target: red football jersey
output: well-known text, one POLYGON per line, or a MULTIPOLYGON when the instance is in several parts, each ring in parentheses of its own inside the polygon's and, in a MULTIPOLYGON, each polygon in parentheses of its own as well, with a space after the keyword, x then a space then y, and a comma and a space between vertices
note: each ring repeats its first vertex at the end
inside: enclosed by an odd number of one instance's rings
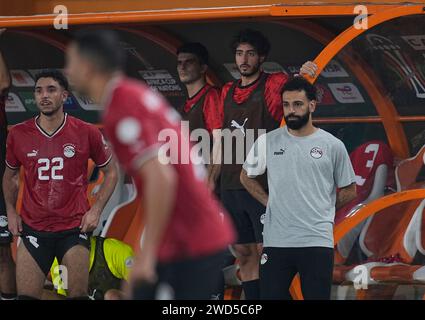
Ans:
POLYGON ((52 135, 47 134, 37 123, 37 118, 28 120, 15 126, 10 130, 7 141, 6 165, 12 169, 19 169, 21 165, 25 170, 24 181, 24 189, 21 215, 24 222, 32 228, 39 231, 57 232, 79 227, 82 217, 89 208, 86 192, 88 183, 87 174, 88 162, 90 158, 100 167, 107 165, 112 158, 112 154, 99 130, 94 126, 66 114, 63 123, 52 135))
MULTIPOLYGON (((123 78, 116 81, 115 87, 108 91, 110 95, 104 114, 104 129, 113 147, 118 159, 128 174, 134 178, 140 194, 143 199, 143 182, 139 174, 140 167, 148 160, 158 156, 160 149, 165 143, 159 136, 169 133, 180 137, 180 115, 166 103, 164 99, 140 82, 123 78)), ((183 164, 179 160, 177 164, 172 164, 178 176, 177 193, 174 207, 159 248, 158 257, 160 262, 165 262, 212 253, 224 249, 235 239, 233 230, 229 217, 207 187, 204 174, 205 169, 203 165, 195 165, 190 162, 183 164)), ((180 138, 178 142, 178 156, 183 158, 190 153, 184 146, 185 138, 180 138)))
POLYGON ((371 192, 373 186, 376 170, 382 163, 388 166, 386 186, 389 187, 394 187, 394 161, 391 149, 382 141, 375 140, 373 141, 369 141, 356 148, 350 155, 351 162, 356 175, 357 194, 361 199, 361 201, 365 200, 371 192))
POLYGON ((203 112, 205 125, 207 130, 211 133, 215 129, 221 129, 223 120, 222 110, 219 109, 220 99, 220 90, 214 87, 207 83, 202 89, 191 98, 186 100, 184 107, 184 111, 189 112, 192 107, 205 95, 205 98, 203 106, 203 112))
MULTIPOLYGON (((283 115, 283 111, 281 90, 289 78, 286 74, 282 72, 270 74, 266 82, 265 87, 264 98, 268 108, 269 113, 271 114, 276 121, 282 121, 283 115)), ((237 104, 240 104, 247 100, 259 83, 260 76, 259 78, 248 86, 242 87, 240 85, 241 80, 238 80, 238 84, 235 89, 233 99, 237 104)), ((219 107, 220 114, 224 114, 224 103, 226 96, 233 84, 233 81, 225 84, 222 89, 220 102, 219 107)))
POLYGON ((354 169, 356 177, 357 197, 349 203, 337 211, 335 219, 335 223, 339 223, 350 211, 353 207, 367 199, 373 187, 376 170, 382 164, 387 165, 388 170, 387 172, 386 187, 394 188, 395 183, 394 172, 394 159, 390 148, 383 141, 373 140, 365 143, 356 148, 350 155, 350 159, 354 169))

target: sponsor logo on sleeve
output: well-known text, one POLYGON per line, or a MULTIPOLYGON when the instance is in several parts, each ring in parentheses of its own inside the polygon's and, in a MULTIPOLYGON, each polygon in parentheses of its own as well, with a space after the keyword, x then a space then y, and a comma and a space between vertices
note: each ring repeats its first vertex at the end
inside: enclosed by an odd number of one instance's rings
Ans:
POLYGON ((131 117, 128 117, 123 119, 117 124, 116 131, 116 135, 119 141, 124 144, 128 145, 133 144, 138 140, 142 131, 142 127, 139 121, 135 118, 131 117))
POLYGON ((141 103, 145 106, 148 110, 153 111, 159 110, 161 106, 161 100, 159 96, 155 93, 150 91, 145 91, 140 98, 141 103))

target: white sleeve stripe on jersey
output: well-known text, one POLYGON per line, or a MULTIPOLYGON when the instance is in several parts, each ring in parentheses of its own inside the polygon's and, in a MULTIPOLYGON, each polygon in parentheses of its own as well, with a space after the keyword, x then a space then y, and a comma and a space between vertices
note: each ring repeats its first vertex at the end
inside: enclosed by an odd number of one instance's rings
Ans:
POLYGON ((138 170, 141 166, 149 160, 153 158, 158 156, 158 151, 161 145, 162 144, 155 144, 153 145, 152 145, 146 149, 145 149, 143 153, 133 159, 132 164, 133 169, 134 169, 138 170))
POLYGON ((7 161, 8 160, 5 160, 5 164, 8 165, 6 166, 13 170, 16 170, 20 168, 20 166, 16 167, 10 165, 7 161))
POLYGON ((112 153, 111 154, 107 160, 108 161, 106 161, 102 164, 98 165, 96 164, 97 167, 100 168, 104 167, 109 164, 109 163, 111 160, 113 156, 112 153))

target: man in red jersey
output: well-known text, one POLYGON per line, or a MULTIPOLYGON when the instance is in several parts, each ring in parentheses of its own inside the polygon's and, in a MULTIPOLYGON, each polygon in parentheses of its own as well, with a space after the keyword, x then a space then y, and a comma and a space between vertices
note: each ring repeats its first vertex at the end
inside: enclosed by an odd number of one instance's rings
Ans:
MULTIPOLYGON (((12 235, 8 229, 7 215, 2 188, 0 188, 0 292, 2 300, 9 300, 16 299, 16 287, 15 264, 12 257, 11 251, 12 235)), ((0 51, 0 173, 2 178, 5 168, 6 141, 7 133, 7 120, 5 106, 9 88, 11 83, 9 71, 0 51)), ((0 36, 3 34, 6 29, 0 29, 0 36)))
POLYGON ((38 116, 15 126, 10 130, 7 140, 6 168, 3 180, 3 185, 10 230, 12 234, 21 236, 22 244, 18 246, 16 268, 18 299, 41 299, 43 284, 55 257, 63 267, 63 279, 67 285, 70 299, 88 299, 87 294, 88 289, 90 232, 96 228, 102 211, 115 187, 117 179, 117 170, 110 151, 99 130, 94 126, 64 113, 63 105, 68 95, 68 81, 58 70, 45 70, 35 76, 35 100, 40 112, 38 116), (105 179, 97 195, 97 200, 90 209, 87 197, 87 163, 90 158, 97 164, 105 175, 105 179), (20 166, 24 168, 24 188, 21 215, 18 215, 15 209, 18 191, 18 178, 20 166))
POLYGON ((179 159, 188 156, 180 151, 180 146, 187 142, 180 132, 180 116, 163 98, 140 82, 128 79, 122 75, 123 53, 119 48, 119 40, 113 31, 81 31, 67 49, 66 72, 78 91, 87 93, 96 102, 105 106, 104 119, 105 132, 109 138, 120 162, 128 174, 134 178, 143 202, 145 228, 142 239, 140 252, 136 253, 136 258, 129 281, 133 299, 150 298, 200 299, 209 299, 217 282, 223 257, 223 252, 234 239, 233 229, 227 215, 214 198, 205 183, 205 169, 203 165, 194 165, 189 158, 187 162, 179 161, 167 162, 167 148, 177 153, 179 159), (168 144, 162 138, 166 133, 178 137, 178 142, 168 144))
MULTIPOLYGON (((355 174, 357 190, 357 197, 336 212, 335 223, 340 223, 352 209, 356 205, 360 203, 367 203, 374 199, 384 196, 387 191, 395 192, 395 187, 394 164, 394 157, 390 148, 384 141, 378 140, 373 140, 365 142, 350 153, 350 158, 355 174)), ((356 228, 357 232, 360 232, 361 228, 356 228)))
MULTIPOLYGON (((208 61, 209 57, 207 49, 201 43, 186 43, 177 49, 177 69, 180 80, 186 87, 188 96, 184 105, 179 108, 179 111, 182 116, 183 120, 189 121, 189 128, 191 133, 196 129, 204 129, 208 131, 211 138, 215 143, 219 137, 217 129, 221 129, 222 121, 222 115, 218 108, 220 97, 220 90, 207 83, 206 78, 206 74, 208 67, 208 61)), ((217 165, 214 165, 213 157, 220 157, 219 153, 220 148, 208 151, 210 156, 207 162, 208 178, 208 183, 213 190, 219 173, 217 165)), ((220 145, 214 143, 215 147, 220 145)), ((213 146, 212 142, 209 146, 213 146)))
MULTIPOLYGON (((206 75, 208 68, 209 55, 205 46, 197 42, 188 42, 179 47, 177 51, 177 69, 180 80, 186 87, 188 97, 183 105, 178 109, 183 119, 189 122, 189 127, 190 133, 196 133, 195 129, 202 129, 207 131, 210 139, 209 144, 203 144, 202 147, 209 147, 208 152, 203 154, 209 156, 206 160, 208 176, 207 180, 209 186, 219 198, 220 189, 217 181, 220 171, 219 161, 221 156, 220 139, 220 131, 222 124, 223 115, 219 108, 220 98, 220 90, 206 82, 206 75)), ((213 294, 212 299, 216 300, 224 298, 224 275, 222 274, 215 293, 213 294)), ((223 268, 234 259, 233 255, 227 251, 223 268)), ((202 137, 197 140, 193 140, 195 143, 201 141, 202 137)))
MULTIPOLYGON (((260 219, 264 216, 266 208, 249 194, 241 184, 240 177, 243 162, 237 160, 246 158, 246 154, 251 147, 247 138, 253 133, 251 144, 260 135, 259 128, 267 132, 279 127, 283 117, 281 90, 289 77, 283 72, 268 74, 261 71, 261 65, 265 60, 270 49, 270 44, 267 38, 257 30, 245 29, 233 37, 232 48, 241 79, 225 84, 222 90, 220 109, 224 113, 223 131, 230 130, 237 139, 232 141, 232 150, 223 150, 222 155, 232 155, 231 163, 223 159, 221 167, 221 200, 233 219, 238 235, 237 243, 232 247, 239 261, 243 288, 246 299, 259 299, 259 266, 262 249, 261 247, 263 226, 260 219), (235 140, 244 141, 243 155, 238 155, 235 140)), ((300 74, 309 74, 313 77, 318 67, 311 62, 307 62, 301 67, 300 74)), ((266 174, 259 178, 263 187, 267 190, 266 174)))

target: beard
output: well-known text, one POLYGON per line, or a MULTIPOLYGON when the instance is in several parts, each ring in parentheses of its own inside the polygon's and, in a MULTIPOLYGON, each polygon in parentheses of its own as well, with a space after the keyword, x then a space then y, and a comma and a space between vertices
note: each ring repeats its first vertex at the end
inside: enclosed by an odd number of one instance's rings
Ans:
POLYGON ((41 113, 45 116, 50 116, 54 115, 57 111, 58 110, 50 110, 52 111, 47 111, 45 112, 41 111, 41 113))
POLYGON ((308 122, 310 117, 310 111, 308 111, 303 115, 299 116, 293 115, 286 116, 284 117, 286 124, 288 128, 294 130, 298 130, 305 126, 308 122), (288 119, 290 118, 296 118, 294 119, 288 119))
POLYGON ((257 65, 252 66, 252 68, 245 71, 242 71, 241 68, 242 65, 237 67, 241 75, 245 77, 249 77, 253 75, 259 71, 260 65, 261 64, 257 64, 257 65))
POLYGON ((57 106, 53 109, 46 111, 40 110, 41 113, 45 116, 51 116, 55 114, 61 110, 61 105, 60 105, 58 106, 57 106))

